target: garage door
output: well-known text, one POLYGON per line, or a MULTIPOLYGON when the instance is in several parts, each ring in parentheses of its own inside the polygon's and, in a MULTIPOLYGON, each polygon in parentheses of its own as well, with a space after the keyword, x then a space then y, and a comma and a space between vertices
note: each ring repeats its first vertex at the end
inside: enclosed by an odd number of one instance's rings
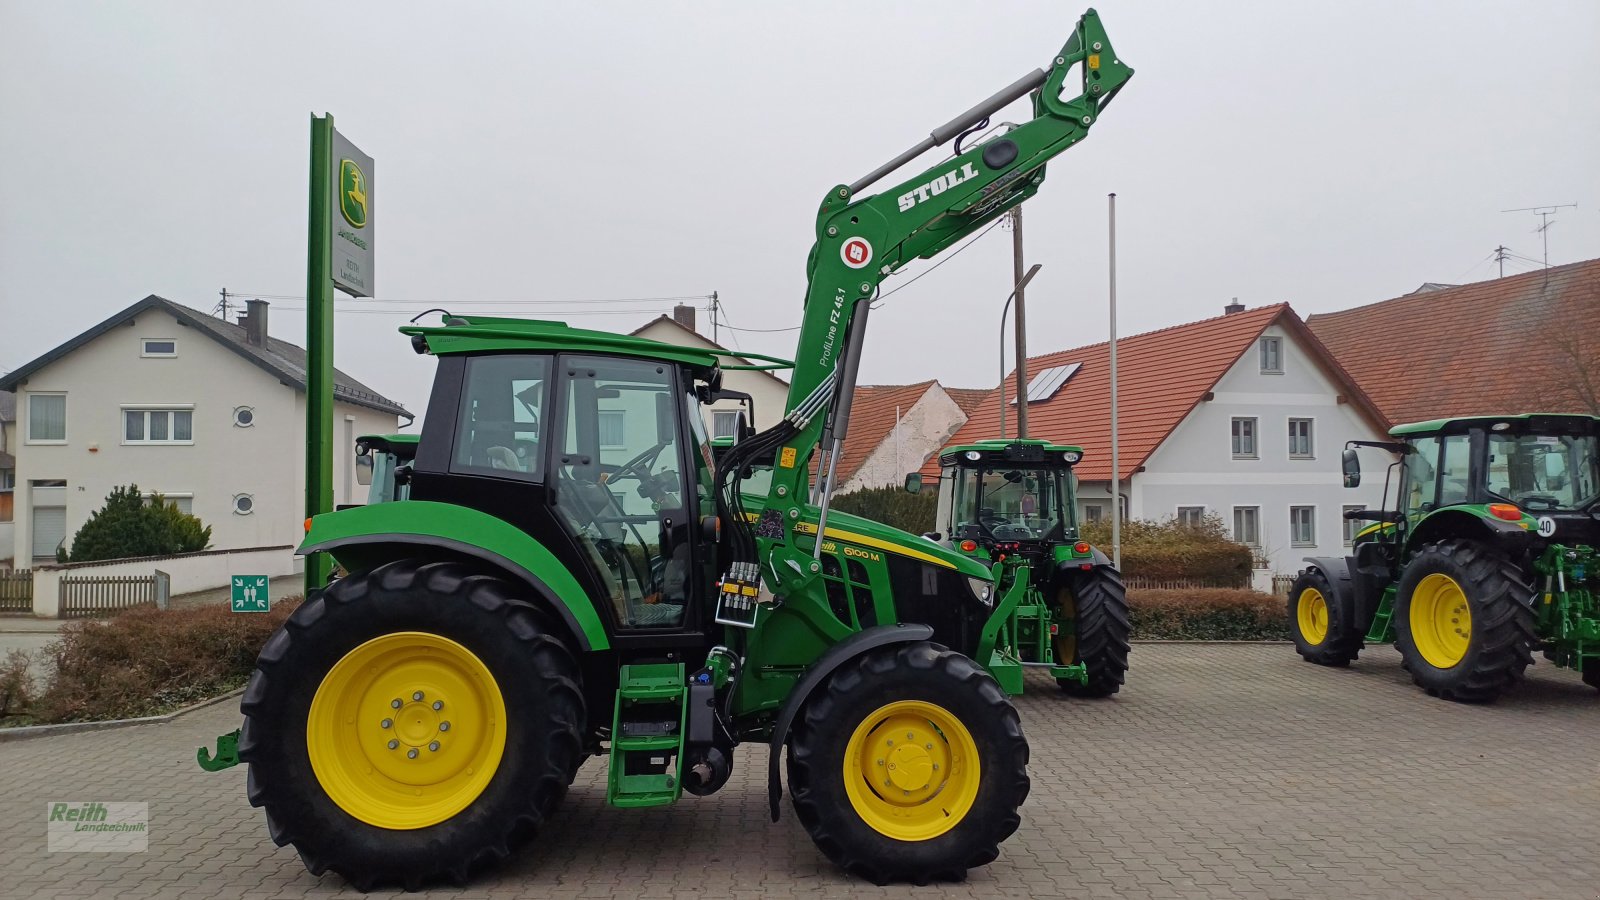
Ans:
POLYGON ((33 511, 33 557, 37 558, 46 557, 54 559, 57 547, 61 545, 66 536, 66 507, 35 507, 33 511))

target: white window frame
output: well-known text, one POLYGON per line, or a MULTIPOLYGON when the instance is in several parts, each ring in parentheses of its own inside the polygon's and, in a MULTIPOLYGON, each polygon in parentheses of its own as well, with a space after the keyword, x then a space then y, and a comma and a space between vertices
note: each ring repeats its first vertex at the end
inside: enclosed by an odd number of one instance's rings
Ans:
POLYGON ((1288 445, 1288 455, 1290 459, 1315 459, 1315 419, 1311 417, 1289 417, 1287 421, 1288 445), (1306 436, 1307 450, 1303 452, 1296 452, 1294 428, 1297 423, 1304 423, 1306 427, 1306 436))
POLYGON ((1343 545, 1347 547, 1352 546, 1355 537, 1368 523, 1362 521, 1343 518, 1343 514, 1365 508, 1359 504, 1346 504, 1341 507, 1341 516, 1343 527, 1343 545))
POLYGON ((68 427, 68 411, 67 391, 29 391, 27 395, 28 399, 26 412, 28 419, 24 435, 24 443, 31 445, 59 446, 67 444, 70 434, 68 427), (62 398, 63 410, 62 418, 63 422, 62 439, 41 439, 33 437, 34 420, 33 409, 33 397, 58 396, 62 398))
POLYGON ((1177 506, 1175 517, 1180 524, 1186 527, 1197 527, 1202 524, 1206 514, 1206 507, 1202 505, 1187 505, 1183 506, 1177 506), (1185 513, 1189 511, 1198 511, 1198 515, 1194 517, 1194 522, 1187 521, 1185 513))
POLYGON ((127 446, 191 446, 195 444, 194 437, 195 429, 193 413, 195 404, 122 404, 119 410, 119 428, 121 436, 121 444, 127 446), (140 412, 145 414, 144 434, 149 436, 150 413, 167 413, 169 418, 168 425, 168 439, 160 440, 145 439, 132 440, 127 437, 127 415, 131 412, 140 412), (186 440, 173 439, 169 436, 175 433, 175 412, 187 412, 191 413, 190 438, 186 440))
POLYGON ((599 410, 597 415, 600 420, 609 417, 618 417, 621 440, 615 443, 606 443, 602 440, 599 445, 600 449, 620 449, 628 447, 626 434, 627 420, 627 410, 599 410))
POLYGON ((1105 508, 1102 504, 1096 503, 1084 503, 1082 506, 1083 520, 1086 522, 1100 522, 1106 519, 1105 508))
MULTIPOLYGON (((1259 418, 1252 416, 1232 416, 1230 422, 1230 449, 1233 459, 1259 459, 1259 447, 1260 433, 1259 418), (1250 448, 1247 452, 1234 449, 1234 439, 1238 426, 1242 422, 1250 422, 1250 448)), ((1241 447, 1243 443, 1241 439, 1240 443, 1241 447)))
POLYGON ((1317 507, 1312 504, 1295 504, 1288 507, 1289 513, 1289 534, 1291 547, 1298 548, 1311 548, 1317 546, 1317 529, 1316 525, 1317 513, 1317 507), (1297 533, 1296 516, 1298 512, 1303 510, 1308 512, 1309 537, 1302 539, 1297 533))
POLYGON ((164 500, 174 501, 183 500, 189 501, 189 509, 186 513, 193 516, 193 504, 194 496, 192 492, 180 491, 175 492, 163 491, 142 491, 141 495, 146 504, 151 503, 156 495, 160 494, 164 500))
POLYGON ((1268 335, 1261 338, 1259 344, 1259 351, 1260 373, 1265 374, 1284 374, 1283 341, 1281 336, 1268 335), (1275 367, 1269 367, 1268 359, 1269 347, 1273 356, 1275 356, 1275 367))
POLYGON ((177 338, 152 337, 140 338, 140 358, 177 358, 177 338), (147 345, 153 342, 170 342, 174 349, 170 352, 150 352, 147 345))
POLYGON ((1232 509, 1232 534, 1234 541, 1254 549, 1262 548, 1261 537, 1262 526, 1261 519, 1261 507, 1257 505, 1234 505, 1232 509), (1240 538, 1240 512, 1246 510, 1253 511, 1253 520, 1254 540, 1245 540, 1240 538))
POLYGON ((722 437, 737 437, 740 410, 712 410, 711 436, 715 438, 722 437), (726 434, 721 434, 717 424, 719 418, 724 416, 731 417, 732 423, 732 429, 726 434))

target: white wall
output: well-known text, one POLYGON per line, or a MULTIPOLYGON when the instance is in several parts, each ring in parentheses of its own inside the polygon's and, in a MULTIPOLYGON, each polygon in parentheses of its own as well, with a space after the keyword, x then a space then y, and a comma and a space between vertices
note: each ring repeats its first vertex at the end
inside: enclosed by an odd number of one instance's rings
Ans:
POLYGON ((893 428, 844 484, 839 493, 846 493, 860 488, 902 485, 907 473, 918 471, 929 457, 938 452, 966 420, 965 414, 939 385, 934 384, 907 410, 902 410, 897 437, 893 428))
POLYGON ((41 565, 33 569, 34 616, 44 618, 57 618, 60 611, 60 578, 64 576, 148 576, 159 570, 170 576, 170 595, 174 596, 228 586, 231 575, 291 576, 303 572, 303 562, 295 556, 292 546, 192 553, 172 556, 64 565, 41 565))
MULTIPOLYGON (((18 392, 17 479, 14 545, 20 566, 31 557, 32 480, 65 479, 68 541, 115 486, 136 482, 141 490, 192 495, 192 512, 212 528, 211 546, 218 549, 297 543, 303 534, 304 395, 208 336, 183 326, 165 311, 150 310, 140 314, 132 326, 121 325, 31 375, 18 392), (183 404, 193 407, 193 443, 189 445, 124 445, 123 406, 130 404, 183 404), (67 393, 67 435, 63 446, 27 442, 28 394, 34 391, 67 393), (142 358, 142 338, 168 338, 177 340, 176 358, 142 358), (234 513, 235 494, 250 494, 255 507, 249 516, 234 513), (234 425, 234 409, 251 406, 255 421, 249 428, 234 425)), ((355 416, 357 432, 394 432, 398 419, 370 410, 335 404, 335 502, 361 502, 360 487, 346 499, 344 471, 353 464, 353 451, 343 443, 345 415, 355 416)))
MULTIPOLYGON (((760 431, 777 424, 786 411, 788 385, 770 373, 755 371, 731 371, 724 369, 723 384, 725 388, 745 392, 752 396, 756 413, 755 427, 760 431)), ((710 350, 716 347, 711 341, 674 324, 659 319, 637 332, 636 336, 671 344, 710 350)), ((712 405, 703 412, 708 434, 714 434, 712 412, 722 410, 735 411, 741 408, 737 401, 725 400, 712 405)), ((725 358, 721 361, 726 365, 734 361, 725 358)))
POLYGON ((1392 457, 1379 450, 1360 449, 1365 478, 1360 489, 1343 489, 1340 460, 1345 441, 1385 439, 1351 404, 1337 401, 1341 388, 1285 330, 1273 325, 1265 334, 1283 339, 1283 374, 1261 373, 1258 346, 1254 343, 1217 384, 1213 400, 1202 402, 1158 448, 1127 487, 1133 517, 1161 520, 1175 516, 1179 506, 1202 506, 1221 517, 1231 531, 1234 506, 1259 506, 1261 549, 1276 573, 1293 574, 1306 556, 1344 556, 1342 509, 1344 505, 1379 506, 1385 467, 1392 457), (1232 418, 1239 415, 1258 419, 1257 459, 1233 459, 1231 443, 1232 418), (1290 545, 1290 506, 1315 506, 1315 544, 1306 548, 1290 545), (1289 458, 1288 418, 1313 418, 1313 458, 1289 458))

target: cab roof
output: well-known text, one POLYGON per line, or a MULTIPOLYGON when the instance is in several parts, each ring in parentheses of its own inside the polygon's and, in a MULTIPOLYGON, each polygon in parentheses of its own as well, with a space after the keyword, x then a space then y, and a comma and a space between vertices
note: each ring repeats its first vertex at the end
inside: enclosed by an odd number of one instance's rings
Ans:
POLYGON ((1477 428, 1492 428, 1496 425, 1504 425, 1500 430, 1511 430, 1519 432, 1556 431, 1600 431, 1600 417, 1581 414, 1557 413, 1523 413, 1519 414, 1462 416, 1396 425, 1389 433, 1396 437, 1418 437, 1444 433, 1458 433, 1477 428))
POLYGON ((986 451, 1003 450, 1015 446, 1038 447, 1046 452, 1059 451, 1075 451, 1082 452, 1082 447, 1075 445, 1059 445, 1043 439, 988 439, 971 443, 948 446, 941 451, 941 455, 961 452, 969 450, 986 451))
POLYGON ((535 351, 593 353, 654 359, 707 372, 718 368, 718 356, 707 351, 634 336, 576 328, 559 321, 482 316, 460 316, 445 314, 445 325, 403 325, 399 331, 411 336, 419 352, 428 351, 437 355, 513 351, 535 351))

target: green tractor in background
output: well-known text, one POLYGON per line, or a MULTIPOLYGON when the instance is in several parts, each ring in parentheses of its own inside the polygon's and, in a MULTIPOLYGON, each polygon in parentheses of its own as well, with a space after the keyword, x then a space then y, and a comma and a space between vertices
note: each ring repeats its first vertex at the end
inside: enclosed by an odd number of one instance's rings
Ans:
MULTIPOLYGON (((1123 580, 1108 556, 1079 537, 1073 468, 1084 457, 1082 448, 1033 439, 1000 439, 944 448, 940 455, 941 473, 934 532, 926 536, 969 557, 999 567, 1001 590, 1009 596, 1012 585, 1025 585, 1014 606, 997 611, 1005 616, 997 645, 986 666, 1010 694, 1022 694, 1024 668, 1045 667, 1068 695, 1103 698, 1119 691, 1128 667, 1130 619, 1123 580)), ((913 472, 906 480, 907 490, 921 491, 921 475, 913 472)))
POLYGON ((1390 431, 1395 442, 1350 442, 1343 456, 1346 487, 1360 485, 1360 463, 1353 446, 1377 447, 1399 456, 1386 475, 1383 510, 1352 510, 1346 517, 1375 523, 1357 534, 1349 558, 1310 558, 1291 588, 1287 612, 1297 652, 1309 662, 1341 667, 1356 659, 1365 643, 1395 642, 1414 681, 1431 695, 1458 701, 1490 701, 1521 678, 1536 649, 1557 665, 1578 671, 1587 683, 1600 689, 1600 449, 1600 419, 1586 415, 1522 414, 1452 418, 1399 426, 1390 431), (1394 507, 1389 508, 1389 482, 1397 481, 1394 507))
POLYGON ((409 465, 415 456, 419 440, 418 434, 363 435, 357 438, 355 449, 355 464, 358 483, 369 487, 367 504, 409 499, 409 465))

